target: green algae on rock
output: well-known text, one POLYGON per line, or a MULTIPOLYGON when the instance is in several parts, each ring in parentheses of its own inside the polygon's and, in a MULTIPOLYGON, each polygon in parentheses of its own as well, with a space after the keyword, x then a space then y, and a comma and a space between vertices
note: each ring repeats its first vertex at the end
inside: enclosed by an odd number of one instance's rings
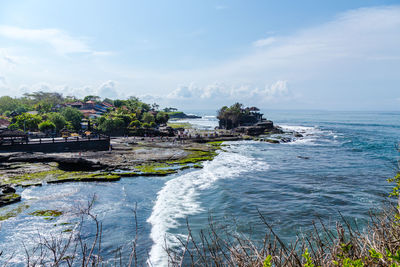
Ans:
POLYGON ((165 176, 170 174, 177 173, 178 169, 171 168, 171 164, 165 163, 147 163, 149 164, 144 164, 134 167, 140 172, 136 175, 143 176, 165 176))
POLYGON ((8 193, 10 194, 6 194, 0 195, 0 207, 3 206, 15 203, 20 201, 21 200, 21 196, 19 194, 13 193, 8 193))
POLYGON ((84 172, 74 171, 76 172, 71 172, 59 170, 52 170, 50 171, 46 171, 34 173, 25 174, 12 177, 8 177, 8 178, 4 180, 8 183, 13 184, 24 186, 29 186, 40 185, 44 180, 48 183, 59 183, 77 181, 116 181, 120 179, 120 176, 106 172, 94 173, 84 172))
POLYGON ((28 214, 34 216, 44 217, 45 220, 53 220, 62 215, 63 213, 63 212, 56 210, 38 210, 28 214))
POLYGON ((24 204, 22 204, 17 207, 17 208, 10 210, 5 213, 0 215, 0 221, 2 221, 15 217, 19 214, 21 213, 30 207, 31 206, 24 204))

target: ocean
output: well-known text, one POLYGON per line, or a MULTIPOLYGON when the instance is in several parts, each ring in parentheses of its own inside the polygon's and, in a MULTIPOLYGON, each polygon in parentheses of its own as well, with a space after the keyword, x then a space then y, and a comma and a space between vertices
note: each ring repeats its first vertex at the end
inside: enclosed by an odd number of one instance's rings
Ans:
MULTIPOLYGON (((400 140, 400 112, 338 112, 316 111, 264 111, 265 116, 284 129, 300 132, 304 136, 289 143, 276 144, 254 141, 244 141, 226 142, 213 161, 203 162, 204 168, 184 170, 166 177, 148 177, 124 178, 114 183, 74 183, 56 184, 17 189, 22 196, 22 202, 0 209, 0 215, 21 205, 30 205, 20 215, 2 222, 0 232, 0 251, 4 252, 0 259, 3 264, 12 254, 11 265, 24 266, 25 256, 23 244, 29 249, 41 238, 45 237, 49 239, 62 233, 66 238, 70 231, 81 230, 83 241, 89 242, 95 237, 96 226, 88 220, 80 224, 79 207, 83 207, 95 197, 92 212, 102 224, 102 251, 106 261, 113 262, 120 252, 124 261, 128 261, 133 239, 137 236, 138 261, 142 265, 162 266, 167 264, 166 246, 179 249, 180 245, 178 238, 185 238, 187 234, 187 221, 195 235, 208 227, 210 218, 229 232, 242 234, 256 240, 262 240, 268 230, 262 222, 259 213, 272 225, 275 232, 286 242, 295 241, 296 235, 311 230, 313 221, 322 221, 329 224, 341 219, 341 215, 363 227, 367 223, 371 209, 379 209, 387 199, 392 187, 386 180, 397 173, 399 154, 397 147, 400 140), (28 214, 38 209, 63 210, 65 214, 51 221, 28 214)), ((190 120, 196 127, 210 129, 218 125, 214 114, 204 112, 202 119, 190 120)))

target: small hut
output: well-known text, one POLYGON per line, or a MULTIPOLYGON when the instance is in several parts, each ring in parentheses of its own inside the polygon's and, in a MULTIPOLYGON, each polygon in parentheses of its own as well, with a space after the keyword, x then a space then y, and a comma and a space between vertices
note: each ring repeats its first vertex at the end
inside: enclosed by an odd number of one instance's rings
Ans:
POLYGON ((28 135, 25 133, 21 131, 15 130, 7 130, 0 131, 0 144, 9 144, 22 143, 26 143, 28 140, 28 135))
POLYGON ((72 132, 68 129, 66 128, 62 128, 64 129, 60 130, 60 133, 63 138, 65 138, 70 137, 72 132))

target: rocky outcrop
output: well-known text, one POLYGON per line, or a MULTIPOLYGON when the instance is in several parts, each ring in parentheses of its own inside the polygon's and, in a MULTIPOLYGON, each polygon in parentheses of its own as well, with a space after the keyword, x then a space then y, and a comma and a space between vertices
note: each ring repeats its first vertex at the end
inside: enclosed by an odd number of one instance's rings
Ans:
POLYGON ((103 169, 106 167, 97 161, 90 160, 78 157, 74 158, 70 158, 59 156, 40 154, 19 153, 8 156, 0 157, 0 161, 7 162, 26 162, 30 163, 45 162, 54 162, 58 163, 59 169, 69 171, 93 171, 103 169))
POLYGON ((180 111, 176 112, 169 112, 168 114, 170 119, 196 119, 201 118, 203 117, 191 114, 186 114, 183 112, 179 112, 180 111))
POLYGON ((254 136, 261 135, 267 133, 282 133, 282 130, 274 126, 273 122, 269 120, 264 120, 262 121, 250 126, 240 126, 234 129, 235 132, 242 133, 247 135, 254 136))
POLYGON ((8 185, 0 185, 0 207, 14 203, 18 202, 21 200, 21 196, 15 193, 16 191, 14 188, 8 185))

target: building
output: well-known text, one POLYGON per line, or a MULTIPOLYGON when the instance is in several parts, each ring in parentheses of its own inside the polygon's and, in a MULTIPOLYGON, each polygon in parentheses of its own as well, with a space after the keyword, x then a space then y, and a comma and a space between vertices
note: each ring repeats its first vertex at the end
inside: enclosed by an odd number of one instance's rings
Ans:
POLYGON ((3 130, 8 128, 11 123, 11 122, 5 119, 1 118, 0 119, 0 129, 4 129, 3 130))
POLYGON ((84 104, 80 101, 75 101, 77 102, 73 102, 65 103, 66 108, 67 107, 71 107, 75 108, 80 109, 82 108, 84 104))

